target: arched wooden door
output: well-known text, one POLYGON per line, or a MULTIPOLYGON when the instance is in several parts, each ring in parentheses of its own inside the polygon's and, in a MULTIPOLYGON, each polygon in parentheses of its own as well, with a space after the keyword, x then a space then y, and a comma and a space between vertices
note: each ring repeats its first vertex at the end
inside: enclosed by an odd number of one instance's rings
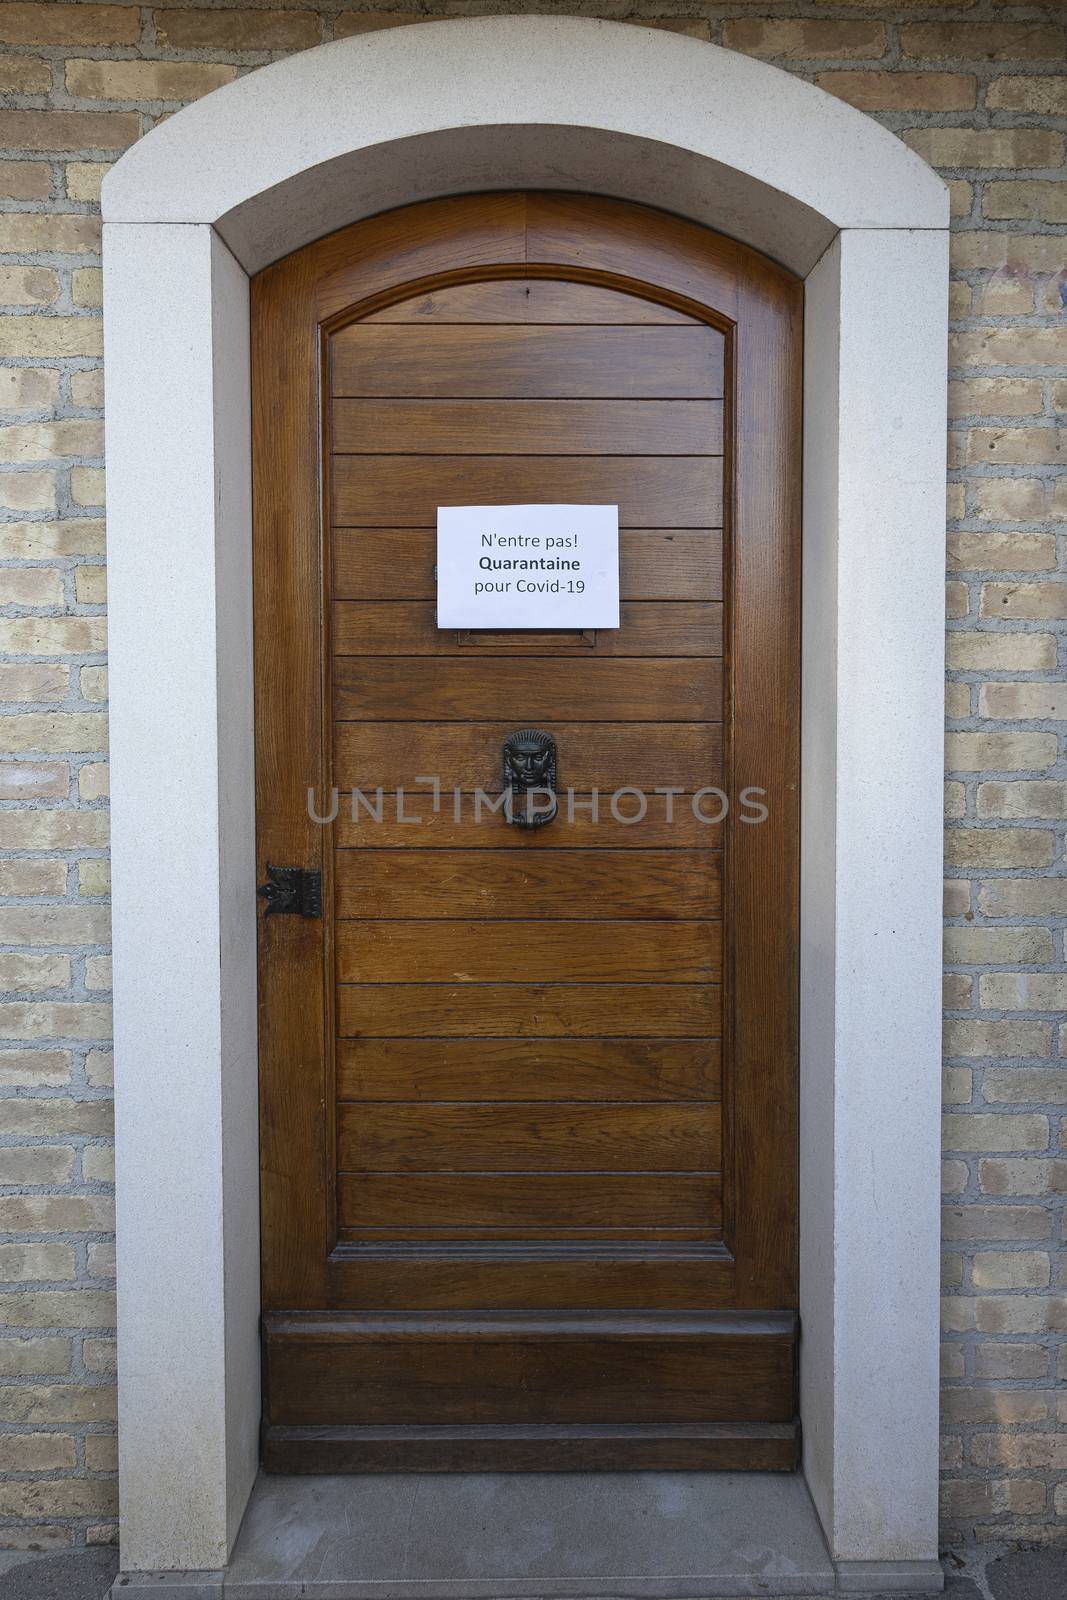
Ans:
POLYGON ((258 864, 321 873, 321 916, 307 877, 263 915, 260 945, 265 1464, 279 1470, 793 1467, 796 1461, 798 699, 800 283, 751 250, 669 215, 606 199, 538 193, 455 197, 385 214, 319 241, 262 273, 253 283, 258 864), (618 503, 622 603, 619 629, 456 632, 436 627, 434 522, 440 505, 618 503), (551 827, 523 830, 475 799, 500 793, 502 739, 532 725, 557 739, 560 789, 574 791, 551 827))

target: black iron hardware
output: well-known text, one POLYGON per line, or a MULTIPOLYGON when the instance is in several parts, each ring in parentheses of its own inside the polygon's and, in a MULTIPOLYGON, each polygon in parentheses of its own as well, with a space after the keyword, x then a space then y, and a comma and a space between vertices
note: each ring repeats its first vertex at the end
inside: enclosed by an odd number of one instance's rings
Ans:
POLYGON ((309 918, 321 918, 322 912, 321 872, 294 867, 278 867, 267 862, 268 881, 257 888, 257 895, 267 900, 266 915, 291 914, 309 918))
POLYGON ((545 826, 556 817, 558 810, 556 791, 558 787, 557 745, 552 736, 537 729, 524 729, 509 734, 503 742, 502 761, 503 786, 508 796, 504 809, 508 822, 521 827, 537 828, 545 826), (546 796, 550 801, 550 809, 538 809, 534 802, 536 796, 546 796))

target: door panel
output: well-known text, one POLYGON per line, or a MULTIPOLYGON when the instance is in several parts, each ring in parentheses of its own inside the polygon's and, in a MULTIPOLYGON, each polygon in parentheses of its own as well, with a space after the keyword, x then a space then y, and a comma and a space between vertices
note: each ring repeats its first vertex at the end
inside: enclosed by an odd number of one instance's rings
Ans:
POLYGON ((798 285, 789 275, 736 244, 657 212, 582 196, 492 195, 433 202, 359 224, 269 268, 253 282, 258 858, 322 871, 322 918, 265 917, 260 950, 266 1461, 279 1470, 793 1466, 796 1459, 796 920, 798 285), (528 502, 610 502, 621 507, 619 629, 438 630, 434 574, 437 507, 528 502), (502 741, 516 727, 546 726, 559 745, 560 816, 542 830, 511 827, 500 811, 502 741))

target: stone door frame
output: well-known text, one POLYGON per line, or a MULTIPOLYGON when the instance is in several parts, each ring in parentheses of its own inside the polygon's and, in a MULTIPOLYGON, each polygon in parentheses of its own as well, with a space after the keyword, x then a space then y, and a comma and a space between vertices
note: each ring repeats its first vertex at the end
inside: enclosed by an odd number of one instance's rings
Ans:
POLYGON ((944 512, 948 201, 942 182, 889 132, 817 88, 753 59, 658 30, 583 19, 509 16, 405 26, 316 48, 245 76, 162 123, 117 163, 104 184, 119 1305, 120 1477, 123 1567, 130 1572, 224 1567, 257 1471, 259 1258, 252 697, 248 276, 279 257, 360 217, 431 196, 498 188, 567 188, 660 205, 765 251, 806 278, 802 741, 801 1384, 805 1474, 843 1586, 922 1586, 936 1556, 944 512))

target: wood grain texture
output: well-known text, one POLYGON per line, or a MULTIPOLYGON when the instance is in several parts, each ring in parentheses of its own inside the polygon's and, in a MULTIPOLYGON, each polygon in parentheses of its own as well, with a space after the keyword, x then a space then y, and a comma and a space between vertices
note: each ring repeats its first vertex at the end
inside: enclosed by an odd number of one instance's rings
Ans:
POLYGON ((800 285, 770 261, 675 217, 580 195, 497 194, 428 203, 354 225, 269 268, 254 284, 258 839, 260 859, 323 867, 327 914, 320 924, 273 918, 261 941, 264 1306, 350 1317, 325 1340, 292 1338, 295 1364, 267 1362, 267 1461, 305 1469, 786 1466, 796 1461, 795 1318, 759 1329, 759 1355, 708 1327, 679 1331, 669 1317, 796 1304, 796 996, 800 285), (620 504, 623 619, 617 632, 439 633, 433 612, 436 506, 566 500, 620 504), (539 721, 559 739, 561 787, 601 791, 601 810, 529 835, 492 816, 453 815, 449 789, 498 791, 502 737, 539 721), (735 813, 710 827, 679 797, 652 796, 646 820, 629 826, 603 807, 612 789, 731 787, 735 813), (404 816, 343 815, 327 830, 307 819, 305 795, 407 787, 404 816), (766 787, 770 820, 738 827, 737 790, 766 787), (350 1320, 370 1308, 411 1317, 398 1340, 350 1320), (537 1318, 533 1328, 488 1329, 471 1320, 474 1306, 537 1318), (455 1314, 453 1373, 421 1336, 455 1314), (552 1355, 573 1316, 587 1316, 576 1354, 552 1355), (446 788, 439 811, 418 779, 430 773, 446 788))
POLYGON ((588 922, 512 921, 443 922, 410 920, 393 922, 344 922, 337 931, 337 974, 340 982, 503 982, 507 981, 672 982, 707 982, 721 979, 721 926, 713 922, 598 921, 592 927, 588 922))
POLYGON ((557 1173, 366 1173, 339 1179, 339 1218, 345 1238, 373 1239, 385 1229, 418 1237, 510 1235, 521 1237, 607 1238, 636 1231, 713 1238, 721 1222, 721 1181, 717 1173, 568 1173, 565 1180, 557 1173))
POLYGON ((549 631, 438 630, 435 604, 424 602, 340 602, 333 606, 333 641, 336 655, 452 655, 477 658, 499 654, 560 656, 573 654, 582 660, 593 657, 657 656, 720 656, 722 649, 722 605, 714 602, 624 602, 620 608, 620 628, 589 630, 594 638, 549 631))
MULTIPOLYGON (((400 722, 338 723, 335 730, 333 781, 341 790, 412 787, 421 776, 437 776, 446 791, 457 786, 465 792, 481 789, 490 795, 500 793, 500 751, 506 735, 528 720, 520 716, 507 721, 458 724, 400 722)), ((605 803, 625 786, 651 792, 659 786, 674 786, 684 795, 722 782, 722 733, 719 724, 665 723, 594 724, 557 722, 552 729, 559 748, 559 784, 584 794, 599 789, 605 803)), ((620 813, 640 814, 641 798, 623 797, 615 802, 620 813)))
POLYGON ((342 720, 433 719, 448 721, 521 718, 538 725, 577 720, 705 722, 722 720, 722 675, 720 662, 696 665, 684 658, 634 661, 596 659, 539 662, 532 672, 529 659, 509 660, 487 655, 471 660, 340 658, 334 668, 334 715, 342 720))
POLYGON ((721 1080, 721 1045, 717 1039, 685 1040, 607 1038, 591 1039, 369 1039, 341 1041, 338 1053, 338 1093, 341 1100, 598 1100, 719 1099, 721 1080))
MULTIPOLYGON (((400 851, 339 852, 336 867, 336 912, 339 919, 420 918, 436 921, 439 940, 451 938, 451 919, 513 919, 524 923, 532 919, 584 919, 584 937, 591 945, 604 938, 603 921, 620 918, 689 920, 714 916, 719 908, 720 857, 710 852, 663 850, 615 852, 611 850, 512 852, 438 850, 431 853, 400 851)), ((654 928, 645 931, 646 950, 651 953, 656 937, 654 928)), ((546 936, 558 940, 558 932, 546 936)))
POLYGON ((716 850, 721 848, 723 800, 712 796, 648 794, 645 814, 639 818, 633 797, 624 796, 613 812, 610 795, 563 794, 558 819, 546 829, 528 830, 508 826, 498 813, 492 813, 472 794, 444 789, 437 803, 429 787, 398 794, 339 795, 338 814, 332 826, 336 849, 507 849, 531 854, 573 848, 643 849, 660 847, 716 850))
POLYGON ((587 327, 445 325, 384 327, 360 321, 336 333, 331 343, 330 382, 333 397, 564 398, 719 399, 723 391, 723 336, 716 330, 700 325, 682 326, 587 327))
MULTIPOLYGON (((337 600, 436 600, 436 529, 337 529, 333 535, 333 594, 337 600)), ((722 598, 722 539, 718 529, 622 530, 620 534, 620 596, 623 602, 659 600, 687 601, 718 600, 722 598)), ((559 637, 560 648, 567 649, 567 640, 559 637)))
POLYGON ((721 990, 714 985, 522 984, 459 986, 414 984, 341 984, 338 989, 338 1028, 343 1038, 390 1036, 405 1038, 456 1037, 484 1038, 503 1037, 537 1038, 570 1035, 583 1039, 622 1034, 636 1038, 718 1038, 721 1027, 721 990))
POLYGON ((338 1116, 339 1170, 345 1172, 445 1171, 455 1170, 576 1172, 587 1171, 712 1170, 720 1166, 721 1146, 720 1114, 718 1104, 654 1103, 548 1105, 544 1103, 450 1104, 392 1103, 342 1104, 338 1116))
POLYGON ((505 406, 494 400, 441 399, 428 401, 338 399, 331 408, 331 449, 338 454, 417 454, 644 455, 689 456, 721 455, 723 435, 722 401, 514 400, 505 406))
POLYGON ((336 526, 392 526, 433 525, 440 506, 490 506, 533 503, 618 504, 620 527, 705 527, 719 522, 722 497, 722 461, 715 456, 479 455, 439 454, 431 456, 366 455, 334 457, 330 474, 330 515, 336 526))

